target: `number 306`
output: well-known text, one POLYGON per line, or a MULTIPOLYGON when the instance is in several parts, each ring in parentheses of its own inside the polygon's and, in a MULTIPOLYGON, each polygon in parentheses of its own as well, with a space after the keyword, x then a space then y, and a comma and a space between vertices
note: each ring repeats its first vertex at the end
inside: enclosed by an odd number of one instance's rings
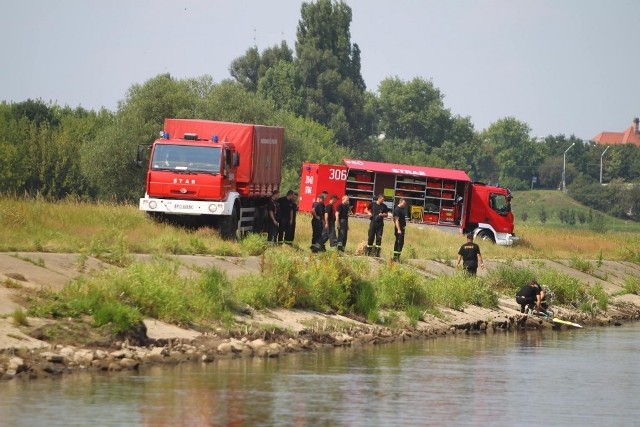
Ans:
POLYGON ((337 180, 346 181, 347 177, 347 170, 341 169, 329 169, 329 179, 332 180, 337 180))

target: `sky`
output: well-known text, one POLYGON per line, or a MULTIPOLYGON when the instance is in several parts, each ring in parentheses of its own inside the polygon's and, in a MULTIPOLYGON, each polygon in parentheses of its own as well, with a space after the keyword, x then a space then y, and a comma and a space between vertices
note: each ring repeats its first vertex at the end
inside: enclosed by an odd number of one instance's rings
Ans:
MULTIPOLYGON (((381 81, 390 76, 409 81, 416 77, 431 81, 443 93, 445 106, 454 115, 469 116, 477 131, 483 130, 501 118, 512 116, 530 126, 532 137, 563 134, 588 140, 601 131, 621 131, 631 126, 633 118, 640 115, 638 103, 638 18, 640 3, 629 0, 345 0, 352 10, 351 39, 361 50, 361 72, 369 91, 376 92, 381 81)), ((3 24, 0 28, 0 101, 17 102, 33 99, 74 107, 115 110, 133 84, 140 84, 164 72, 178 79, 210 75, 216 83, 229 78, 229 64, 255 44, 261 51, 285 40, 293 50, 302 0, 114 0, 102 1, 68 0, 0 0, 3 24)))

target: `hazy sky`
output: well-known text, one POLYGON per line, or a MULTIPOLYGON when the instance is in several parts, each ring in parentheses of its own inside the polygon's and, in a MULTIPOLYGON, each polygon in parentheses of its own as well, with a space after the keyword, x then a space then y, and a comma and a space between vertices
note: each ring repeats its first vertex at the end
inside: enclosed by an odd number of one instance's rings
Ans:
MULTIPOLYGON (((351 40, 361 46, 362 74, 369 90, 376 91, 384 77, 396 76, 404 80, 420 77, 432 80, 445 96, 445 105, 455 115, 470 116, 478 131, 503 117, 512 116, 531 125, 533 137, 561 133, 589 139, 602 130, 620 131, 630 126, 634 117, 639 116, 638 93, 640 57, 637 51, 639 2, 631 0, 413 0, 347 0, 352 9, 351 40)), ((261 51, 284 40, 293 48, 302 0, 0 0, 1 15, 0 100, 19 102, 29 98, 94 109, 105 107, 114 111, 132 84, 140 84, 163 72, 179 78, 211 75, 216 83, 229 77, 228 66, 255 43, 261 51)))

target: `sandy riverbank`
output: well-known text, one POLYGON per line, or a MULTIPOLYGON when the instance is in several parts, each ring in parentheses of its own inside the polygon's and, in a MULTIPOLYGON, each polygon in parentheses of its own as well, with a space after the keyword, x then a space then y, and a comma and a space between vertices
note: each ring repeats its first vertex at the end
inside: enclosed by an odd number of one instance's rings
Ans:
MULTIPOLYGON (((133 369, 152 363, 210 362, 220 358, 239 357, 278 357, 291 352, 312 351, 329 346, 354 346, 376 344, 397 340, 432 338, 446 334, 469 333, 500 333, 524 329, 548 329, 560 327, 538 318, 523 316, 512 297, 500 297, 498 310, 468 306, 462 311, 441 308, 442 315, 438 317, 428 315, 414 327, 395 329, 365 323, 338 315, 292 310, 248 311, 236 316, 237 329, 231 330, 200 331, 176 327, 154 319, 146 319, 137 332, 113 341, 90 328, 87 319, 54 320, 27 318, 28 326, 16 326, 11 314, 18 308, 26 306, 25 293, 45 287, 57 290, 76 277, 110 267, 93 258, 81 258, 77 254, 26 253, 0 253, 0 290, 0 377, 4 379, 21 378, 37 378, 87 370, 114 371, 133 369), (51 339, 52 328, 57 331, 56 339, 51 339)), ((517 260, 522 266, 544 263, 547 267, 557 269, 590 285, 600 284, 610 296, 618 293, 627 277, 640 277, 640 266, 631 263, 604 261, 589 275, 573 269, 567 263, 545 260, 517 260)), ((640 319, 640 295, 626 294, 612 297, 607 312, 595 317, 564 307, 555 307, 556 316, 590 327, 613 325, 640 319)), ((179 258, 186 269, 215 266, 227 272, 229 277, 258 271, 258 259, 254 257, 241 258, 198 256, 183 256, 179 258)), ((454 274, 454 269, 443 263, 425 260, 409 260, 426 275, 454 274)), ((496 267, 499 262, 486 262, 487 268, 481 275, 496 267)), ((149 259, 140 254, 139 260, 149 259)))

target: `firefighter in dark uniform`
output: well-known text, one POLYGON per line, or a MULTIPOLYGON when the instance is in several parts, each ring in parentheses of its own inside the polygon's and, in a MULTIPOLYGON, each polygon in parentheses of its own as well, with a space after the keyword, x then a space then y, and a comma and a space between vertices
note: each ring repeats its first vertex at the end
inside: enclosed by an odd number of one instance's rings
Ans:
POLYGON ((384 196, 381 194, 377 196, 376 201, 371 203, 364 211, 370 216, 370 222, 368 234, 368 240, 365 254, 378 257, 380 256, 382 236, 384 227, 384 218, 388 215, 389 209, 384 203, 384 196))
POLYGON ((463 267, 468 274, 472 275, 476 275, 478 266, 485 268, 479 246, 472 241, 474 237, 472 232, 467 234, 467 242, 461 246, 458 252, 457 266, 459 266, 461 261, 463 261, 463 267))
POLYGON ((322 193, 318 195, 316 200, 312 206, 311 215, 312 213, 312 218, 311 222, 312 228, 312 241, 311 248, 312 252, 317 252, 321 250, 321 242, 322 232, 324 228, 324 218, 325 208, 324 201, 325 197, 322 193))
POLYGON ((336 218, 335 211, 336 213, 335 204, 337 200, 337 195, 332 195, 329 200, 329 203, 325 204, 324 225, 322 241, 322 247, 328 240, 331 248, 336 246, 336 239, 337 241, 335 230, 336 218))
POLYGON ((404 198, 400 198, 398 205, 394 209, 393 213, 394 227, 394 231, 395 239, 393 253, 393 260, 398 262, 404 245, 405 236, 406 220, 406 201, 404 198))
POLYGON ((287 195, 278 199, 279 215, 279 228, 278 233, 277 242, 280 243, 292 244, 292 241, 287 241, 287 233, 293 221, 293 211, 294 207, 292 202, 294 192, 290 189, 287 193, 287 195))
POLYGON ((271 196, 268 201, 267 214, 268 212, 268 244, 276 244, 278 236, 280 214, 279 213, 279 206, 277 200, 278 200, 279 192, 278 190, 273 190, 271 196))
POLYGON ((337 250, 344 252, 346 245, 347 241, 348 229, 348 220, 350 212, 349 197, 345 194, 342 198, 341 202, 337 209, 336 214, 336 221, 338 225, 337 250))
POLYGON ((292 245, 295 237, 296 223, 297 214, 298 210, 298 192, 293 192, 291 199, 292 213, 291 218, 291 222, 289 226, 285 232, 284 239, 286 244, 292 245))

